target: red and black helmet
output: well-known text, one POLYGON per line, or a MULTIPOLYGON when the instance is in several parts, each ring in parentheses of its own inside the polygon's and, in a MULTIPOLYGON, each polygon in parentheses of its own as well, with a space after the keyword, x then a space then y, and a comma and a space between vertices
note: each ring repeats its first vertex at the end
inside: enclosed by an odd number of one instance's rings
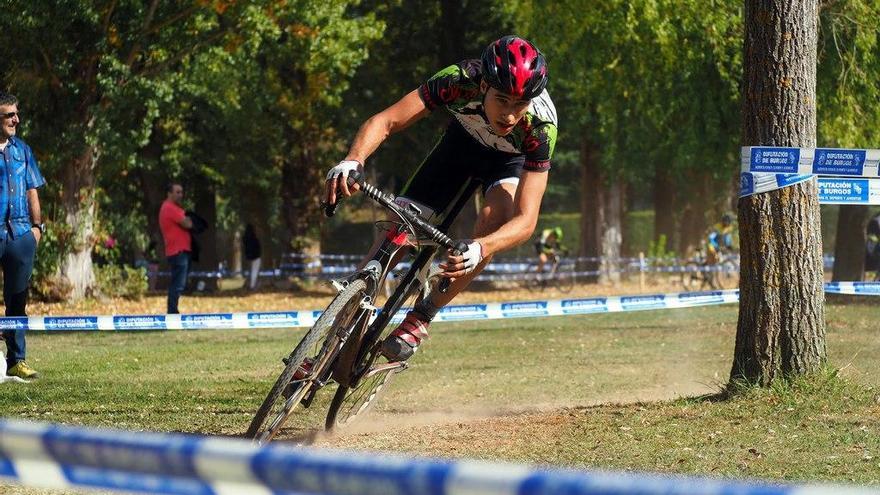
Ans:
POLYGON ((488 84, 500 91, 518 97, 531 99, 539 95, 547 85, 547 68, 545 58, 537 48, 530 42, 520 37, 509 35, 491 43, 484 51, 481 58, 483 77, 488 84))

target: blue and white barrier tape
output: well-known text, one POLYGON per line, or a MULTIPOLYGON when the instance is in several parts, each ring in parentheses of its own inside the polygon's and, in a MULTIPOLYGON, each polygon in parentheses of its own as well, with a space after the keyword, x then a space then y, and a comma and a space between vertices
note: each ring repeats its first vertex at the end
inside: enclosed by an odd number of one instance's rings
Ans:
POLYGON ((784 174, 860 177, 880 177, 880 150, 874 149, 795 148, 789 147, 747 147, 742 147, 741 158, 742 172, 784 174))
MULTIPOLYGON (((321 310, 296 311, 162 315, 57 316, 7 317, 0 318, 0 329, 23 329, 31 331, 103 331, 231 329, 311 327, 321 315, 321 310)), ((726 291, 601 297, 532 301, 468 304, 443 307, 434 321, 453 321, 528 317, 677 308, 737 302, 737 291, 726 291)), ((409 308, 403 308, 391 321, 401 321, 409 308)))
POLYGON ((787 485, 730 480, 621 472, 595 472, 566 469, 537 469, 526 465, 479 461, 430 459, 407 456, 272 445, 260 448, 240 439, 86 428, 0 419, 0 478, 32 487, 56 489, 87 488, 180 495, 185 494, 294 494, 348 495, 361 494, 404 495, 631 495, 692 495, 709 493, 751 495, 877 494, 877 489, 827 485, 787 485))
POLYGON ((880 176, 880 150, 870 149, 799 148, 787 147, 743 147, 741 151, 741 182, 740 197, 767 192, 809 180, 816 176, 853 177, 866 178, 856 182, 839 179, 820 179, 820 203, 829 204, 880 204, 880 195, 872 195, 871 191, 880 191, 880 183, 873 179, 880 176))
MULTIPOLYGON (((21 329, 32 331, 134 331, 277 328, 311 327, 321 315, 322 310, 188 314, 174 315, 41 316, 0 318, 0 330, 21 329)), ((550 316, 682 308, 738 302, 738 290, 733 290, 576 298, 552 300, 482 303, 445 306, 438 314, 434 321, 457 321, 550 316)), ((880 296, 880 282, 835 282, 826 284, 825 293, 880 296)), ((391 321, 399 323, 410 308, 404 307, 391 321)))
MULTIPOLYGON (((818 196, 820 204, 843 204, 876 205, 880 204, 880 179, 868 178, 818 177, 818 196)), ((809 180, 814 176, 810 175, 761 174, 742 173, 740 197, 766 192, 809 180)))
POLYGON ((876 282, 831 282, 825 284, 825 293, 855 295, 880 295, 880 283, 876 282))
POLYGON ((832 178, 820 177, 818 180, 818 192, 820 204, 843 204, 876 205, 880 204, 880 179, 854 178, 832 178))

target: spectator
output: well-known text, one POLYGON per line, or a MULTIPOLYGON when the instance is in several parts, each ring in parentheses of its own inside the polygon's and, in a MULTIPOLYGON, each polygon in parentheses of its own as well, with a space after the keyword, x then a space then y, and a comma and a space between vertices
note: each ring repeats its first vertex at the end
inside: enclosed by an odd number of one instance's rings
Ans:
POLYGON ((873 271, 878 273, 876 278, 880 277, 880 213, 870 219, 867 225, 866 234, 865 272, 869 272, 873 271))
POLYGON ((178 301, 186 286, 187 277, 191 261, 192 239, 189 231, 193 226, 192 220, 186 215, 182 205, 184 192, 181 183, 171 182, 166 189, 166 199, 162 204, 159 213, 159 223, 165 246, 165 254, 171 269, 171 278, 168 289, 167 308, 167 314, 179 314, 178 301))
MULTIPOLYGON (((16 135, 20 117, 15 96, 0 91, 0 150, 8 179, 0 182, 0 218, 6 219, 5 228, 0 229, 0 262, 3 271, 5 316, 26 316, 28 290, 37 246, 45 230, 42 220, 37 188, 44 185, 45 181, 30 147, 16 135)), ((7 346, 6 375, 26 379, 38 378, 38 373, 26 363, 25 329, 3 330, 3 338, 7 346)))
POLYGON ((246 260, 250 261, 249 274, 249 281, 247 286, 250 290, 254 290, 257 284, 258 276, 261 264, 261 245, 259 240, 256 235, 255 230, 252 224, 248 223, 245 228, 242 240, 244 253, 246 260))

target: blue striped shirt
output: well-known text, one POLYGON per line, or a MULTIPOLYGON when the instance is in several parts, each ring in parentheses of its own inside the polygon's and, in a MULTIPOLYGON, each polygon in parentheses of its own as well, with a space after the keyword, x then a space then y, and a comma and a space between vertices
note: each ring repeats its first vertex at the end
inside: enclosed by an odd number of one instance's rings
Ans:
POLYGON ((2 154, 3 159, 0 163, 3 180, 0 180, 0 216, 6 228, 0 229, 0 240, 5 239, 11 234, 13 239, 20 237, 30 231, 32 225, 29 211, 26 191, 43 186, 46 182, 41 173, 36 159, 30 147, 21 140, 14 137, 10 137, 2 154))

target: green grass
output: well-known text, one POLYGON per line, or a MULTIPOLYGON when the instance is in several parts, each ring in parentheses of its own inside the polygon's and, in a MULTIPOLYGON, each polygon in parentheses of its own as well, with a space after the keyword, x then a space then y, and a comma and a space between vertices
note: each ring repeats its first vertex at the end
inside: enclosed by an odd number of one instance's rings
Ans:
MULTIPOLYGON (((421 349, 410 370, 398 376, 363 426, 369 432, 321 440, 322 445, 415 452, 433 455, 474 457, 558 465, 770 478, 877 482, 880 471, 879 397, 873 386, 880 383, 880 338, 875 329, 880 312, 874 305, 828 305, 828 362, 849 379, 818 379, 771 390, 748 390, 725 402, 697 398, 721 390, 731 364, 737 314, 736 305, 675 310, 434 325, 430 341, 421 349)), ((0 415, 75 424, 147 430, 241 434, 281 367, 280 359, 296 342, 303 331, 266 329, 148 333, 30 334, 29 360, 44 376, 33 384, 2 387, 0 415)), ((332 394, 329 389, 308 413, 296 418, 288 437, 323 423, 323 407, 332 394)))

